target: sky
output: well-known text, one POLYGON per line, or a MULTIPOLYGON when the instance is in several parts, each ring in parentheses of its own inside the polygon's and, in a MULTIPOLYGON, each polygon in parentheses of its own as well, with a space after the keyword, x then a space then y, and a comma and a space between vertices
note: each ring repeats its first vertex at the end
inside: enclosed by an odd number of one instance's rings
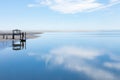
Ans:
POLYGON ((0 0, 0 30, 23 29, 21 30, 120 30, 120 0, 0 0))

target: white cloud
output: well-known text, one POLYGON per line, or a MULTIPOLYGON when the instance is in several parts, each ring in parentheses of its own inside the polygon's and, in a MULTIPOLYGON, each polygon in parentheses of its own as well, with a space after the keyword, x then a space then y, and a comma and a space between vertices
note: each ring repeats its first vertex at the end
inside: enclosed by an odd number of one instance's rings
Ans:
POLYGON ((110 0, 111 3, 120 1, 118 0, 110 0))
POLYGON ((27 6, 31 8, 34 7, 38 7, 40 5, 32 4, 28 4, 27 6))
POLYGON ((101 6, 97 8, 89 10, 88 12, 90 12, 102 9, 108 8, 117 4, 120 4, 120 0, 110 0, 110 2, 106 5, 101 6))
POLYGON ((49 7, 53 10, 58 11, 64 13, 75 13, 82 12, 87 10, 96 8, 100 6, 101 4, 94 2, 94 0, 89 1, 87 0, 86 1, 80 0, 81 1, 77 0, 73 1, 75 2, 67 1, 62 0, 62 2, 57 2, 59 3, 52 5, 54 6, 49 7))
POLYGON ((109 68, 112 68, 120 70, 120 63, 118 62, 105 62, 104 65, 105 66, 109 68))
POLYGON ((99 0, 38 0, 36 4, 29 4, 28 7, 37 7, 39 5, 44 5, 55 11, 57 11, 63 13, 72 13, 70 14, 75 13, 84 12, 95 11, 96 10, 105 8, 110 7, 112 6, 120 3, 120 0, 106 0, 109 2, 106 4, 99 2, 97 1, 99 0))

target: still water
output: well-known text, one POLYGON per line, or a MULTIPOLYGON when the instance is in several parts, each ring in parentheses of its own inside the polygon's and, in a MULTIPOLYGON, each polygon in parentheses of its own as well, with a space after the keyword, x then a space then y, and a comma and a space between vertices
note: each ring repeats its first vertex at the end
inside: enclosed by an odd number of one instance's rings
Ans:
POLYGON ((75 32, 77 33, 48 33, 40 34, 38 38, 33 39, 29 39, 25 42, 20 43, 19 41, 4 41, 0 42, 0 80, 120 80, 120 35, 114 34, 115 35, 109 34, 93 34, 79 33, 75 32))

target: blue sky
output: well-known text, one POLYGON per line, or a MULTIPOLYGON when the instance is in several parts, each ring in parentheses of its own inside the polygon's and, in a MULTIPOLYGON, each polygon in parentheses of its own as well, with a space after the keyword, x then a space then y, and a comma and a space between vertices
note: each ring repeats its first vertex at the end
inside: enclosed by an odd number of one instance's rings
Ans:
POLYGON ((117 30, 119 29, 120 31, 120 0, 0 0, 0 30, 8 30, 17 28, 25 30, 113 30, 113 29, 117 30))

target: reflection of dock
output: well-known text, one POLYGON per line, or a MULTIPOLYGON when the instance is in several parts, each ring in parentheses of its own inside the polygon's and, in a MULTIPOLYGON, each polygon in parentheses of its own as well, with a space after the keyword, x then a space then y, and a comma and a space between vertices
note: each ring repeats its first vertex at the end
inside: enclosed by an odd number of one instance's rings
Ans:
POLYGON ((24 41, 20 40, 16 42, 17 41, 13 40, 12 43, 13 50, 19 50, 26 49, 26 41, 24 41))
POLYGON ((8 41, 4 41, 0 42, 0 50, 3 50, 10 47, 13 49, 11 50, 17 50, 15 51, 20 50, 26 49, 26 41, 16 40, 14 40, 10 41, 12 40, 6 40, 8 41))
POLYGON ((0 50, 3 50, 10 47, 13 49, 11 50, 17 50, 15 51, 19 50, 23 50, 26 49, 26 41, 16 40, 11 40, 13 41, 9 40, 4 41, 0 42, 0 50))

